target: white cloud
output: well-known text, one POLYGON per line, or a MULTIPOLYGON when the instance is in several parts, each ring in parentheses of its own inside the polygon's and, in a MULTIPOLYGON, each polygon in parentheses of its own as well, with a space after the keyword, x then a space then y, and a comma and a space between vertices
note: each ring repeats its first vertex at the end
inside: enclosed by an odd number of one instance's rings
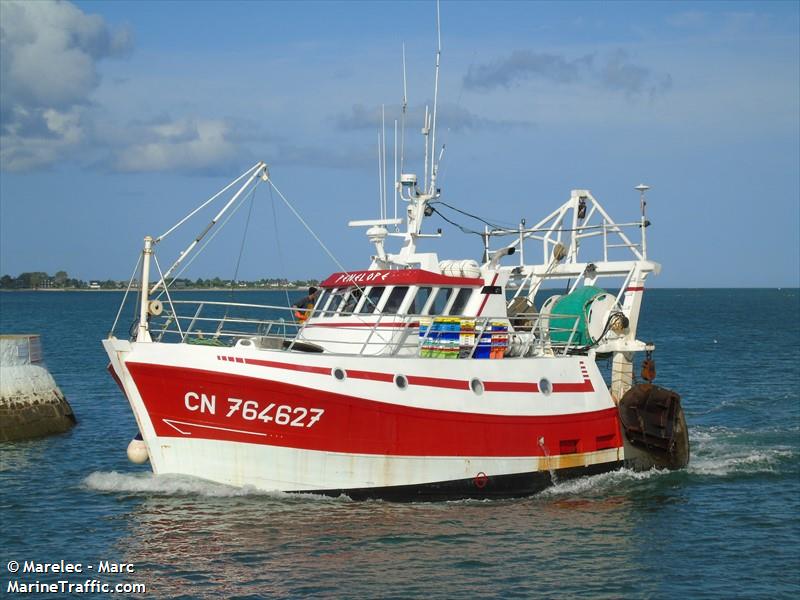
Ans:
POLYGON ((646 93, 651 96, 669 89, 672 83, 670 75, 656 73, 649 68, 631 62, 626 50, 618 49, 603 57, 588 54, 572 60, 560 55, 533 52, 529 50, 515 50, 509 55, 484 64, 471 65, 463 79, 464 88, 473 91, 486 92, 501 88, 509 89, 530 80, 541 80, 565 85, 583 82, 589 82, 608 90, 622 92, 629 96, 646 93))
POLYGON ((31 110, 18 106, 13 109, 12 122, 5 127, 0 148, 0 163, 6 171, 22 171, 45 167, 58 161, 67 151, 83 141, 85 136, 81 123, 82 107, 73 107, 65 111, 60 111, 52 108, 31 110))
POLYGON ((186 171, 203 171, 223 166, 234 160, 237 148, 231 139, 231 128, 224 120, 195 120, 183 119, 150 125, 146 129, 150 139, 145 142, 132 145, 120 150, 114 165, 115 169, 126 172, 179 170, 186 171))
POLYGON ((123 54, 131 48, 131 35, 127 29, 112 31, 100 16, 86 14, 68 2, 41 1, 24 3, 4 0, 0 6, 0 129, 3 149, 0 155, 0 165, 6 170, 22 170, 44 166, 57 160, 85 138, 82 125, 83 110, 100 79, 96 66, 98 60, 123 54))

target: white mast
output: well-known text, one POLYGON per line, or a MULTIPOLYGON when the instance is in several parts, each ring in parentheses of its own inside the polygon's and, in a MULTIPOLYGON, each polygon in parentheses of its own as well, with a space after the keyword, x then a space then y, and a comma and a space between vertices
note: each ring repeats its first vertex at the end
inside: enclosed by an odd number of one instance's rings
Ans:
POLYGON ((382 217, 380 218, 386 219, 388 215, 387 202, 387 179, 386 166, 387 162, 386 155, 386 145, 385 122, 385 105, 382 104, 381 112, 382 134, 382 217))
POLYGON ((647 204, 645 196, 646 192, 650 189, 650 186, 644 184, 640 184, 635 187, 636 190, 640 192, 641 231, 641 242, 642 254, 643 260, 647 258, 646 232, 646 228, 649 224, 646 219, 646 204, 647 204))
POLYGON ((151 340, 149 333, 148 321, 149 299, 149 281, 150 261, 152 254, 152 248, 153 240, 151 236, 144 237, 144 243, 141 276, 141 288, 140 313, 137 331, 136 341, 141 342, 150 342, 151 340))
POLYGON ((422 133, 425 139, 424 167, 423 182, 423 190, 427 190, 428 182, 428 166, 429 144, 430 121, 429 118, 429 108, 427 104, 425 108, 424 122, 422 130, 422 133))

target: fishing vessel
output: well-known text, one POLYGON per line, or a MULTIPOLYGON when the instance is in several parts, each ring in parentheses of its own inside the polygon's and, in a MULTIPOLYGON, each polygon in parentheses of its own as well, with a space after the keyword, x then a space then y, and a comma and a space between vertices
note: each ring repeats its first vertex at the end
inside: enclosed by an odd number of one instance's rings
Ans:
MULTIPOLYGON (((279 491, 407 501, 509 497, 533 494, 559 481, 618 469, 681 468, 689 462, 688 432, 678 393, 654 385, 653 345, 636 339, 647 278, 661 269, 647 252, 646 186, 638 186, 640 212, 631 222, 615 222, 589 190, 573 189, 566 200, 537 223, 510 228, 485 225, 475 258, 444 258, 419 246, 442 233, 425 229, 426 220, 446 206, 437 179, 439 163, 435 141, 439 59, 437 53, 435 104, 423 122, 425 153, 422 177, 395 166, 394 191, 401 215, 389 218, 384 190, 378 219, 351 221, 350 226, 364 228, 375 253, 357 271, 340 268, 321 283, 310 307, 281 306, 173 298, 171 282, 233 212, 250 199, 256 186, 266 184, 305 222, 274 182, 266 163, 256 164, 159 237, 146 236, 128 291, 139 276, 135 319, 127 335, 116 333, 124 300, 104 347, 110 360, 109 369, 131 405, 141 435, 128 450, 137 463, 148 459, 154 473, 188 475, 229 485, 279 491), (166 271, 162 271, 155 253, 159 243, 213 201, 225 204, 166 271), (634 356, 644 355, 641 383, 634 376, 634 356)), ((379 172, 386 190, 386 151, 379 172)))

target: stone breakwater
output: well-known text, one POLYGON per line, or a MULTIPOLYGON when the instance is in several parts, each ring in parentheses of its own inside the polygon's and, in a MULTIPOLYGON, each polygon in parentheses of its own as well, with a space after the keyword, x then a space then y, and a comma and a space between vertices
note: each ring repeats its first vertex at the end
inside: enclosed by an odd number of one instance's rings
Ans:
POLYGON ((0 335, 0 442, 35 438, 68 431, 76 422, 72 409, 50 373, 43 364, 40 336, 35 334, 0 335))

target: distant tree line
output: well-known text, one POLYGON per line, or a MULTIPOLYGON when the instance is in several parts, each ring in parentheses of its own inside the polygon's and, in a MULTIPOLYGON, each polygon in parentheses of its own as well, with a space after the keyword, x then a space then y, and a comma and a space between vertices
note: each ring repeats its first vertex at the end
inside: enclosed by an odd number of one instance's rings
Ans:
POLYGON ((75 289, 88 288, 89 284, 85 281, 69 277, 67 271, 58 271, 54 275, 50 275, 44 272, 25 272, 16 277, 12 277, 6 274, 0 277, 0 289, 33 289, 62 288, 75 289))
MULTIPOLYGON (((86 281, 69 277, 67 271, 59 271, 52 275, 42 272, 25 272, 14 278, 7 274, 0 277, 0 289, 125 289, 129 281, 113 280, 100 280, 86 281)), ((277 288, 304 288, 318 284, 318 280, 297 280, 291 281, 284 278, 266 278, 253 281, 222 279, 218 277, 205 279, 201 278, 194 280, 183 278, 175 279, 172 283, 171 288, 176 289, 249 288, 260 288, 264 289, 277 288)))

